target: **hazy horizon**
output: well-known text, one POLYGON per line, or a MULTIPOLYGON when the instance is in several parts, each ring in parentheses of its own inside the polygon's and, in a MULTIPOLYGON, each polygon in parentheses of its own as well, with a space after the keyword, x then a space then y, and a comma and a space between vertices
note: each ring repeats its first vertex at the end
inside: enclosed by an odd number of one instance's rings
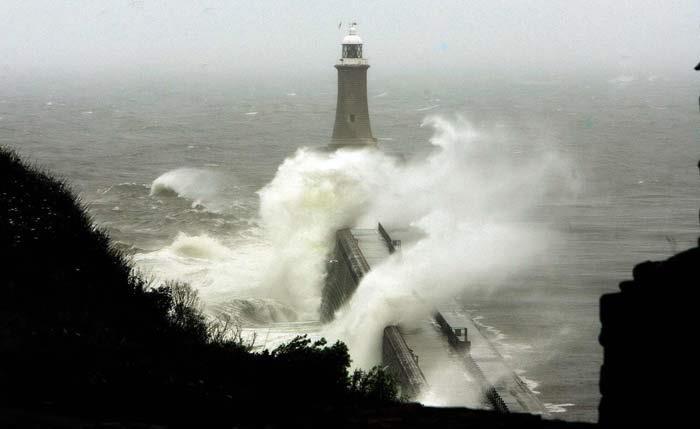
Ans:
POLYGON ((370 59, 375 77, 431 74, 475 76, 489 73, 527 76, 584 74, 625 75, 689 74, 700 56, 696 47, 700 33, 700 4, 688 0, 662 4, 650 1, 550 1, 512 2, 477 0, 469 2, 445 1, 435 4, 413 1, 329 1, 310 4, 298 2, 204 1, 27 1, 7 0, 0 23, 6 32, 0 40, 0 76, 124 76, 203 75, 213 77, 254 78, 265 76, 334 76, 331 66, 340 54, 339 44, 349 21, 357 21, 365 44, 365 56, 370 59))

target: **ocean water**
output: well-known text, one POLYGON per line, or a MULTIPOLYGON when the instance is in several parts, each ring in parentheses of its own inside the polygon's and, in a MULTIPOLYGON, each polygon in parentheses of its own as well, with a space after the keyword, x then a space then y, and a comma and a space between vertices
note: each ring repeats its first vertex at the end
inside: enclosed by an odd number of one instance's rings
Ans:
MULTIPOLYGON (((307 164, 292 161, 298 148, 325 146, 332 130, 335 104, 335 76, 305 81, 231 82, 193 78, 138 80, 0 79, 0 142, 67 180, 78 191, 94 218, 133 259, 137 268, 155 279, 178 278, 196 286, 207 303, 239 308, 233 300, 255 298, 268 320, 306 320, 311 316, 299 308, 314 307, 315 297, 304 300, 307 290, 270 287, 270 283, 317 278, 323 262, 323 245, 300 250, 295 246, 279 246, 296 232, 324 234, 323 213, 333 213, 338 201, 325 201, 326 194, 301 195, 304 206, 294 206, 274 192, 293 193, 309 185, 304 181, 326 170, 315 170, 300 179, 288 171, 307 164), (289 261, 286 271, 271 270, 281 258, 289 261), (271 222, 277 216, 287 223, 271 222)), ((602 293, 615 291, 619 282, 630 277, 632 266, 645 260, 663 258, 693 245, 697 239, 699 198, 697 85, 689 77, 607 76, 597 78, 497 79, 458 81, 447 79, 370 79, 368 92, 373 130, 383 152, 399 159, 425 159, 441 149, 430 144, 436 129, 421 125, 428 114, 450 123, 467 123, 494 144, 488 156, 555 152, 567 174, 566 192, 539 197, 523 221, 547 233, 546 249, 506 279, 487 279, 488 287, 466 286, 453 296, 478 319, 509 362, 531 385, 559 419, 595 421, 597 416, 598 376, 603 353, 598 343, 598 299, 602 293)), ((507 179, 509 171, 494 168, 491 184, 507 179)), ((332 172, 319 181, 321 188, 334 181, 332 172)), ((337 217, 340 223, 356 217, 337 217)), ((371 166, 382 170, 382 161, 371 166)))

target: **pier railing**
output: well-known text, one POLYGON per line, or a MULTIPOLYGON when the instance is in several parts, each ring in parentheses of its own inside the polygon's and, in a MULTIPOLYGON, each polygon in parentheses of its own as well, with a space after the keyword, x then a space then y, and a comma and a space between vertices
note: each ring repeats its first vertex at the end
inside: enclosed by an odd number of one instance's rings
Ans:
POLYGON ((389 371, 397 380, 404 396, 414 399, 429 386, 417 362, 417 357, 413 353, 406 343, 397 326, 391 325, 384 328, 382 348, 383 362, 387 367, 389 371))
POLYGON ((398 240, 393 240, 385 229, 381 223, 378 223, 378 231, 380 235, 386 244, 388 248, 390 253, 394 253, 401 245, 401 242, 398 240))
POLYGON ((349 229, 344 229, 337 232, 337 240, 343 253, 343 255, 350 266, 353 277, 357 287, 362 277, 371 269, 358 245, 357 241, 349 229))

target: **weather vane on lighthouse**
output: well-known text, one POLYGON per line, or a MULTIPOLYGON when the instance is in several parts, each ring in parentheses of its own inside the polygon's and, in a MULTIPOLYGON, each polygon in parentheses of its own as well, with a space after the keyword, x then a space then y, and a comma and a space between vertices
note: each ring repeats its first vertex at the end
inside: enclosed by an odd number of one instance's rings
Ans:
POLYGON ((338 71, 338 85, 336 115, 333 131, 332 140, 330 146, 334 148, 341 147, 363 147, 376 145, 376 141, 371 132, 367 98, 367 70, 369 66, 368 62, 363 56, 363 42, 357 31, 357 22, 352 22, 349 27, 348 34, 342 39, 342 54, 335 67, 338 71))

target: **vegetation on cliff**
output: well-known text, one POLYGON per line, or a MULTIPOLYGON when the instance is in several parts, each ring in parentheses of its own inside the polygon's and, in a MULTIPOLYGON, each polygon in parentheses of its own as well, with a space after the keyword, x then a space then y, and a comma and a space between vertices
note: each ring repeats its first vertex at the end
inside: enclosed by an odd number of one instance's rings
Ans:
POLYGON ((242 421, 259 418, 262 408, 279 416, 314 412, 330 408, 340 409, 393 403, 397 392, 392 380, 380 369, 351 374, 348 350, 341 342, 330 345, 300 337, 274 350, 255 353, 226 324, 209 322, 202 313, 196 293, 181 283, 155 287, 134 272, 128 261, 111 243, 107 235, 95 225, 66 183, 22 162, 15 153, 0 147, 0 357, 0 408, 32 410, 158 422, 242 421))

